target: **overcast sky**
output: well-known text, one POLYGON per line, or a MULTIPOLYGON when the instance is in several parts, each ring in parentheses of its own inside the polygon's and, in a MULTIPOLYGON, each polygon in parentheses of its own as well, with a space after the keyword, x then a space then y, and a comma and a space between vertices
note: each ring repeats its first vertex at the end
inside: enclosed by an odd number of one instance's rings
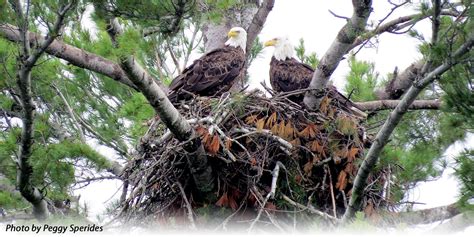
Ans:
MULTIPOLYGON (((276 0, 275 6, 269 16, 259 37, 263 41, 280 36, 289 36, 290 40, 294 45, 298 44, 300 38, 304 39, 306 52, 315 52, 321 58, 333 41, 341 27, 346 23, 344 19, 334 17, 329 11, 330 10, 338 15, 350 17, 352 13, 352 6, 351 1, 343 0, 324 1, 312 0, 294 0, 288 1, 276 0)), ((404 35, 383 34, 380 38, 376 48, 366 48, 359 52, 357 59, 371 61, 375 63, 377 71, 383 76, 392 71, 397 65, 400 70, 406 67, 421 57, 417 50, 417 40, 404 35)), ((259 58, 255 60, 249 69, 251 79, 250 83, 251 88, 258 87, 261 81, 268 80, 269 63, 273 52, 273 47, 267 47, 259 58)), ((377 24, 379 20, 385 17, 392 7, 387 1, 383 0, 373 1, 373 11, 368 22, 377 24)), ((348 69, 347 60, 343 60, 331 78, 337 87, 342 89, 348 69)), ((410 7, 401 7, 388 20, 411 14, 415 11, 410 7)), ((429 39, 430 22, 426 21, 419 24, 416 29, 426 33, 429 39)))

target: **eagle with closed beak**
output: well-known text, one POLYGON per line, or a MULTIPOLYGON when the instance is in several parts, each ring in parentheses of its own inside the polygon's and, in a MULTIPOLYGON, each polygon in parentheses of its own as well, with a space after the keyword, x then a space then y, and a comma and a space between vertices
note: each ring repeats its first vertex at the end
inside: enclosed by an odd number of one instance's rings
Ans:
MULTIPOLYGON (((287 37, 278 37, 264 43, 265 47, 271 46, 275 47, 274 53, 271 59, 269 75, 270 77, 270 83, 273 89, 277 92, 288 92, 308 88, 315 70, 308 65, 300 62, 293 57, 294 53, 294 48, 287 37)), ((335 99, 354 113, 359 114, 365 114, 359 110, 355 104, 342 94, 333 86, 328 86, 328 95, 331 99, 335 99)), ((298 104, 302 103, 304 98, 305 93, 290 96, 289 99, 298 104)))
POLYGON ((192 65, 188 66, 183 72, 172 81, 169 87, 170 91, 168 98, 174 103, 180 100, 186 100, 192 98, 192 94, 203 96, 219 96, 228 91, 237 80, 243 71, 246 59, 245 55, 247 36, 246 31, 240 27, 233 27, 228 33, 228 39, 223 47, 215 49, 205 54, 198 59, 194 61, 192 65))

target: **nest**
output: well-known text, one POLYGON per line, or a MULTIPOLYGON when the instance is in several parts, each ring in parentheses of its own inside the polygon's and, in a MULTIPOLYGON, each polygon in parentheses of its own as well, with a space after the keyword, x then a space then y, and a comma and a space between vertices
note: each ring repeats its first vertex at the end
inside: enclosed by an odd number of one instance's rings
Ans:
MULTIPOLYGON (((122 203, 121 215, 129 219, 141 219, 149 217, 153 220, 165 221, 171 216, 180 216, 193 222, 196 215, 202 208, 229 209, 226 221, 240 214, 248 219, 257 219, 263 210, 268 218, 287 215, 286 211, 305 210, 329 220, 339 217, 344 213, 351 194, 352 184, 365 149, 371 143, 366 138, 362 120, 344 101, 333 99, 330 91, 324 97, 318 112, 310 112, 288 98, 296 93, 276 94, 271 98, 265 97, 262 92, 254 91, 246 93, 237 93, 231 96, 227 95, 220 98, 206 98, 198 97, 178 107, 180 111, 194 127, 203 144, 214 181, 211 192, 205 195, 199 193, 192 175, 187 158, 188 154, 183 148, 183 143, 173 138, 157 117, 152 121, 149 130, 140 143, 137 157, 130 161, 124 172, 123 177, 128 183, 129 195, 122 203)), ((381 179, 372 176, 372 188, 368 189, 364 203, 381 203, 381 179)))

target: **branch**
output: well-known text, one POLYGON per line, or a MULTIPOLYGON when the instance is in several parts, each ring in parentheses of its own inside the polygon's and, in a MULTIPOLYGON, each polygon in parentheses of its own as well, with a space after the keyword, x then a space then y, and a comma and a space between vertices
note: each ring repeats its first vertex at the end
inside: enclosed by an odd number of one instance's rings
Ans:
POLYGON ((427 224, 451 218, 459 214, 460 210, 456 207, 456 203, 454 203, 449 205, 420 210, 408 212, 389 213, 389 215, 387 219, 390 223, 395 224, 405 223, 411 225, 427 224))
POLYGON ((335 70, 345 54, 346 54, 355 40, 364 30, 369 16, 372 9, 372 0, 353 0, 353 15, 341 29, 330 47, 320 61, 313 75, 309 88, 313 90, 307 92, 304 98, 304 104, 310 109, 318 109, 321 100, 323 96, 323 91, 330 77, 335 70))
POLYGON ((50 86, 56 91, 56 93, 61 99, 66 107, 69 114, 70 115, 74 125, 78 131, 80 140, 84 143, 86 142, 86 138, 85 137, 82 129, 74 112, 72 108, 69 104, 67 100, 58 88, 57 88, 54 84, 50 86))
MULTIPOLYGON (((136 87, 130 80, 126 74, 117 63, 97 55, 67 44, 55 38, 45 50, 45 53, 63 59, 72 64, 78 67, 87 69, 92 71, 109 77, 136 90, 136 87)), ((19 43, 22 42, 19 28, 13 25, 0 23, 0 36, 10 41, 19 43)), ((28 38, 31 44, 42 44, 46 41, 46 37, 40 35, 35 33, 29 32, 28 34, 28 38)))
POLYGON ((452 233, 461 231, 472 225, 474 222, 474 213, 473 211, 469 211, 465 213, 461 213, 453 217, 449 220, 446 222, 442 223, 434 228, 430 231, 431 233, 442 234, 452 234, 452 233))
MULTIPOLYGON (((400 100, 379 100, 377 101, 358 102, 354 104, 363 111, 375 111, 393 109, 399 104, 400 100)), ((436 110, 440 109, 441 105, 441 101, 439 100, 416 100, 410 105, 408 109, 413 110, 419 110, 423 109, 430 110, 436 110)))
POLYGON ((412 84, 415 79, 420 75, 421 75, 421 71, 425 64, 424 60, 420 60, 413 63, 400 73, 396 69, 393 76, 393 77, 384 89, 380 89, 376 90, 376 94, 378 99, 384 100, 391 99, 399 99, 412 84))
POLYGON ((62 26, 67 12, 76 2, 74 1, 65 6, 61 7, 54 25, 53 30, 49 32, 48 37, 37 50, 31 53, 30 42, 30 38, 28 35, 28 24, 29 0, 26 4, 26 15, 23 11, 22 4, 20 0, 15 1, 11 0, 11 4, 17 16, 21 27, 18 31, 18 41, 21 42, 21 50, 18 59, 19 68, 17 74, 17 83, 19 88, 21 104, 23 112, 22 121, 22 126, 21 141, 19 147, 17 182, 20 192, 25 199, 33 205, 33 215, 38 219, 46 219, 49 214, 46 201, 44 196, 38 188, 32 185, 31 177, 33 173, 33 168, 29 162, 32 152, 32 148, 34 141, 34 133, 35 105, 33 101, 33 97, 31 81, 31 71, 37 61, 42 55, 44 51, 54 40, 62 26))
POLYGON ((420 92, 428 85, 441 75, 459 62, 459 58, 470 51, 474 43, 474 34, 471 34, 464 44, 455 52, 452 57, 429 73, 422 79, 413 83, 413 84, 395 108, 390 114, 383 126, 379 131, 373 143, 359 169, 355 179, 350 201, 343 218, 346 223, 353 218, 355 214, 360 208, 367 178, 369 174, 377 162, 380 154, 384 146, 386 145, 391 134, 400 121, 401 119, 420 92))
MULTIPOLYGON (((431 16, 429 11, 425 12, 427 13, 421 14, 414 14, 400 17, 387 22, 378 26, 374 29, 363 34, 356 38, 356 39, 353 43, 349 49, 349 51, 360 45, 366 41, 374 37, 388 32, 389 33, 396 32, 405 28, 411 25, 413 25, 431 16)), ((459 15, 454 12, 449 10, 443 10, 438 14, 457 17, 459 15)))
POLYGON ((275 0, 264 0, 260 6, 259 6, 258 10, 254 16, 251 23, 247 29, 246 55, 250 55, 250 51, 255 40, 258 35, 261 31, 263 27, 268 15, 272 9, 273 9, 275 0))
MULTIPOLYGON (((179 141, 184 142, 184 148, 188 155, 188 162, 193 174, 193 178, 197 186, 201 192, 206 193, 212 190, 214 186, 214 178, 212 174, 212 169, 208 162, 206 153, 199 137, 196 135, 194 130, 188 122, 170 102, 166 94, 157 84, 152 76, 136 62, 134 56, 125 56, 120 58, 120 66, 127 74, 130 79, 134 84, 142 93, 159 116, 161 120, 179 141)), ((114 39, 124 31, 119 24, 117 19, 113 18, 108 20, 107 31, 114 42, 115 46, 118 47, 118 43, 114 39)))

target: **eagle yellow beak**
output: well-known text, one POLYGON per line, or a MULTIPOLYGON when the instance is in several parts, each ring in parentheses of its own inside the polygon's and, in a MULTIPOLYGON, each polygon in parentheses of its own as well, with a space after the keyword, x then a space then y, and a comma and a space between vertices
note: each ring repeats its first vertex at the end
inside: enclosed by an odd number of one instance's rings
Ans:
POLYGON ((235 31, 229 31, 228 34, 229 39, 230 38, 235 37, 239 35, 239 32, 235 31))
POLYGON ((275 46, 276 42, 276 40, 274 39, 270 40, 269 40, 264 43, 265 48, 266 47, 271 46, 275 46))

